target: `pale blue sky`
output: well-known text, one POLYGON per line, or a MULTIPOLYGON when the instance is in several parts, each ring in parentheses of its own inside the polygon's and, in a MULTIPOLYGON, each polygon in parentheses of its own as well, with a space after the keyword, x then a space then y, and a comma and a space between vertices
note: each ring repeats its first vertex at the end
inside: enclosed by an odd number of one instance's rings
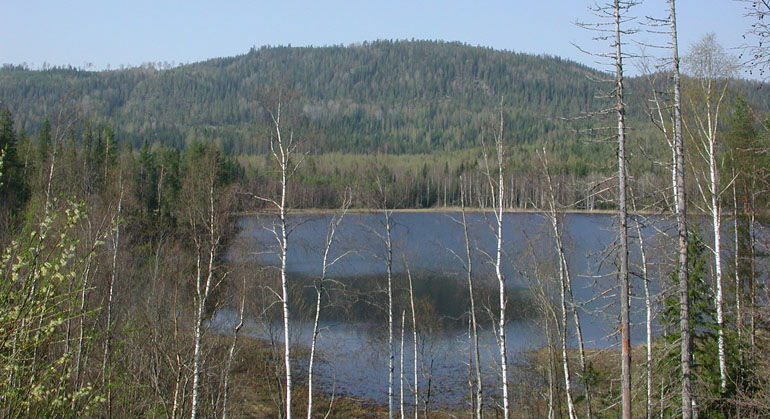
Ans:
MULTIPOLYGON (((251 46, 291 44, 295 46, 345 44, 382 39, 436 39, 461 42, 520 52, 552 54, 576 60, 596 67, 591 58, 580 53, 571 43, 575 42, 596 49, 599 45, 590 41, 591 34, 574 26, 573 21, 592 19, 587 9, 595 1, 575 0, 441 1, 327 0, 286 0, 273 2, 238 0, 203 1, 199 0, 4 0, 0 20, 0 63, 27 64, 37 67, 43 64, 84 66, 92 62, 96 69, 161 61, 181 63, 245 53, 251 46)), ((715 32, 720 43, 728 48, 741 46, 741 36, 750 23, 743 17, 743 5, 732 0, 678 0, 678 9, 682 51, 707 32, 715 32)), ((646 4, 636 10, 635 15, 665 15, 666 0, 646 0, 646 4)))

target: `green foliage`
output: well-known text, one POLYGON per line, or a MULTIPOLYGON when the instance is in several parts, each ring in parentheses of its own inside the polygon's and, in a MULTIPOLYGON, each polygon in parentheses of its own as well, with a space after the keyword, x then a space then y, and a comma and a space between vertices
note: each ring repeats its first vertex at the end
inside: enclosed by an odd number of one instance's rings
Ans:
MULTIPOLYGON (((692 338, 693 358, 692 373, 699 402, 700 413, 706 417, 724 417, 724 406, 720 404, 723 397, 727 397, 735 391, 734 380, 728 384, 728 394, 722 394, 720 387, 720 377, 717 345, 718 329, 713 288, 709 282, 709 252, 697 233, 691 231, 688 246, 688 265, 690 332, 692 338)), ((678 288, 678 274, 675 270, 670 276, 674 290, 664 297, 664 308, 660 320, 660 324, 663 330, 661 349, 659 355, 659 374, 668 377, 678 377, 680 373, 680 304, 678 288)), ((728 372, 730 377, 738 377, 744 374, 745 365, 740 364, 736 339, 734 332, 728 330, 725 335, 728 372)), ((670 413, 680 407, 679 396, 680 384, 679 380, 668 381, 667 389, 673 401, 670 405, 670 413)))
POLYGON ((14 120, 10 111, 6 107, 0 110, 0 149, 3 155, 3 163, 2 174, 0 174, 0 212, 4 211, 10 215, 14 215, 19 211, 26 201, 28 197, 28 187, 26 181, 23 177, 21 165, 19 161, 17 148, 18 144, 18 137, 14 125, 14 120))
POLYGON ((71 205, 62 213, 52 213, 43 219, 38 226, 13 241, 4 249, 0 263, 0 371, 0 416, 7 417, 29 416, 44 417, 57 417, 72 416, 75 406, 83 413, 97 406, 101 399, 89 384, 73 385, 73 354, 68 345, 65 324, 83 313, 74 312, 75 302, 82 285, 76 252, 78 242, 74 237, 74 227, 84 215, 78 205, 71 205))

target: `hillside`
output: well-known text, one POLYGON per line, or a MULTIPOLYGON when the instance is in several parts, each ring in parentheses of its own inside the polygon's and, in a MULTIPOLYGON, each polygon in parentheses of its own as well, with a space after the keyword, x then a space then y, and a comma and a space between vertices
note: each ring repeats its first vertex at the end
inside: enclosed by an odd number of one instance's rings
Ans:
MULTIPOLYGON (((501 99, 505 106, 507 131, 515 141, 525 143, 540 139, 560 140, 575 137, 574 128, 561 119, 599 108, 597 101, 604 87, 592 80, 602 75, 589 67, 554 57, 515 53, 453 43, 426 41, 381 41, 346 47, 263 47, 235 57, 214 59, 163 70, 148 67, 96 72, 67 69, 31 70, 9 66, 0 70, 0 102, 10 108, 23 128, 33 130, 63 104, 75 103, 93 120, 111 123, 135 145, 157 141, 178 147, 195 138, 218 142, 230 154, 262 152, 265 145, 253 140, 266 121, 258 112, 257 99, 270 86, 283 85, 297 92, 301 117, 297 125, 301 133, 312 141, 316 152, 391 153, 420 153, 454 150, 477 146, 481 123, 492 118, 501 99)), ((756 102, 763 96, 744 82, 739 87, 756 102)), ((630 81, 631 90, 639 82, 630 81)))

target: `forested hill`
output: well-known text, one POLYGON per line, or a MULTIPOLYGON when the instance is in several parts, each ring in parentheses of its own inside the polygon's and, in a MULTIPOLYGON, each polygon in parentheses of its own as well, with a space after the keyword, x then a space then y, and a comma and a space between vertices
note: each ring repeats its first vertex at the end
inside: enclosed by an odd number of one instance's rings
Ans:
MULTIPOLYGON (((163 70, 148 67, 96 72, 58 68, 39 71, 7 66, 0 71, 0 101, 11 110, 22 127, 31 131, 61 107, 76 104, 84 115, 98 122, 111 123, 136 146, 146 141, 180 146, 196 138, 218 142, 226 152, 234 154, 260 152, 262 146, 254 138, 265 118, 257 118, 257 98, 270 86, 282 85, 298 93, 301 116, 298 129, 313 143, 315 151, 415 153, 458 149, 477 145, 481 123, 491 118, 502 99, 505 109, 508 135, 521 143, 548 138, 556 141, 575 136, 573 128, 561 119, 601 108, 597 98, 606 87, 593 80, 602 75, 586 66, 558 58, 500 51, 456 43, 425 41, 380 41, 345 47, 263 47, 235 57, 214 59, 163 70)), ((765 96, 748 83, 739 83, 739 87, 752 103, 765 96)))

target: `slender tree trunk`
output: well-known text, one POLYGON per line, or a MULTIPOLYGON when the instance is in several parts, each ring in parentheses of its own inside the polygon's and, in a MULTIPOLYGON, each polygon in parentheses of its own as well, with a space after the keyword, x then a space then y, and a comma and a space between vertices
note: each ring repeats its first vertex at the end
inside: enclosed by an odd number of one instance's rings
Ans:
POLYGON ((576 413, 572 394, 571 377, 569 364, 568 349, 567 345, 568 337, 567 311, 568 311, 566 299, 566 286, 564 276, 564 266, 560 261, 559 266, 560 296, 560 306, 561 310, 560 317, 560 324, 559 328, 561 337, 562 363, 568 412, 570 419, 576 419, 576 413))
POLYGON ((393 387, 394 375, 394 355, 393 320, 393 304, 392 281, 392 265, 393 261, 391 212, 386 209, 385 214, 386 242, 386 259, 387 281, 388 315, 388 410, 389 418, 392 419, 394 415, 394 391, 393 387))
POLYGON ((710 134, 708 144, 709 171, 711 195, 711 210, 713 234, 713 245, 714 263, 716 282, 716 303, 718 335, 718 353, 720 377, 720 388, 723 394, 726 390, 727 384, 727 378, 725 352, 723 290, 721 230, 720 182, 716 159, 716 154, 715 133, 710 134))
POLYGON ((51 145, 53 146, 51 161, 49 167, 49 171, 46 185, 45 202, 44 213, 46 217, 49 213, 52 199, 52 187, 55 170, 57 153, 57 143, 55 142, 51 145))
POLYGON ((404 338, 405 316, 405 311, 406 310, 402 311, 401 334, 400 346, 399 367, 399 382, 400 398, 399 405, 400 415, 401 419, 405 419, 404 400, 404 382, 405 384, 404 375, 404 338))
MULTIPOLYGON (((736 186, 734 183, 732 188, 733 204, 733 228, 734 250, 735 300, 736 322, 738 341, 741 342, 743 322, 742 321, 742 312, 741 301, 743 290, 740 271, 740 258, 739 227, 738 206, 736 186)), ((733 177, 735 180, 735 175, 733 172, 733 177)), ((742 358, 742 350, 741 352, 741 360, 742 358)))
POLYGON ((749 288, 749 302, 750 308, 749 312, 750 316, 750 353, 752 362, 755 358, 756 350, 756 263, 756 238, 755 221, 756 217, 755 198, 755 187, 757 186, 752 184, 751 193, 751 200, 749 210, 749 265, 750 269, 749 288))
POLYGON ((229 394, 230 372, 232 368, 232 364, 234 357, 236 351, 239 333, 244 324, 244 318, 246 295, 246 277, 244 276, 243 280, 242 293, 239 314, 239 321, 233 330, 233 339, 232 339, 225 367, 224 383, 223 388, 223 402, 222 419, 227 419, 228 415, 228 398, 229 394))
MULTIPOLYGON (((182 358, 179 350, 175 346, 175 359, 176 375, 174 383, 173 399, 171 415, 171 418, 174 419, 178 417, 180 396, 180 391, 182 379, 182 358)), ((173 341, 176 343, 179 336, 178 311, 174 309, 173 311, 174 337, 173 341)), ((175 283, 173 307, 176 307, 178 303, 178 288, 175 283)))
POLYGON ((629 315, 630 307, 630 287, 628 271, 628 251, 627 198, 625 141, 625 116, 623 58, 622 50, 620 4, 619 0, 614 0, 615 51, 615 92, 617 121, 618 157, 618 201, 619 235, 618 239, 620 247, 619 252, 620 312, 621 352, 621 368, 622 418, 631 418, 631 366, 630 323, 629 315))
POLYGON ((307 418, 312 418, 314 395, 313 389, 314 369, 314 363, 317 343, 317 339, 319 334, 319 324, 321 308, 323 286, 326 279, 328 268, 342 257, 342 255, 329 263, 329 254, 337 228, 342 221, 350 202, 347 197, 343 204, 343 213, 338 217, 333 217, 328 228, 322 260, 322 269, 320 278, 315 282, 316 301, 310 353, 308 368, 308 395, 307 418))
POLYGON ((548 394, 548 418, 551 419, 555 418, 556 412, 555 406, 556 392, 555 388, 556 384, 556 379, 554 378, 555 372, 553 348, 552 335, 550 331, 549 321, 549 317, 546 317, 546 325, 545 329, 548 342, 548 387, 549 385, 548 394))
POLYGON ((407 267, 407 274, 408 280, 412 322, 413 346, 413 388, 414 410, 414 417, 417 419, 418 415, 419 403, 418 368, 418 346, 416 322, 416 316, 414 298, 412 278, 410 270, 407 267))
POLYGON ((676 173, 674 185, 676 193, 676 211, 678 238, 678 277, 680 300, 680 354, 682 393, 682 415, 684 419, 689 419, 693 417, 693 408, 695 404, 695 399, 692 390, 692 355, 691 348, 692 342, 689 306, 688 259, 688 235, 686 215, 687 211, 685 184, 685 150, 682 129, 681 98, 680 63, 676 17, 676 0, 669 0, 670 10, 669 22, 670 26, 673 69, 674 107, 674 143, 675 169, 676 173))
POLYGON ((472 332, 472 353, 475 376, 475 418, 481 418, 483 414, 483 389, 480 362, 480 353, 478 335, 478 327, 476 315, 474 292, 474 288, 472 279, 473 275, 473 264, 469 234, 465 206, 464 188, 461 188, 461 197, 462 221, 465 244, 466 256, 466 269, 469 292, 470 316, 472 332))
MULTIPOLYGON (((510 418, 509 403, 509 392, 507 378, 507 371, 508 367, 506 341, 506 289, 505 278, 502 271, 503 218, 504 194, 505 187, 503 177, 504 162, 503 133, 503 115, 501 107, 499 134, 496 138, 495 144, 497 153, 497 165, 498 173, 496 185, 492 180, 491 173, 487 173, 490 181, 490 188, 493 198, 496 226, 496 250, 494 264, 499 290, 499 306, 498 341, 501 363, 501 374, 503 402, 503 415, 505 419, 510 418)), ((489 168, 487 163, 487 172, 489 168)))
POLYGON ((286 171, 282 170, 280 216, 281 239, 280 240, 281 287, 282 293, 281 298, 283 314, 284 356, 286 391, 285 399, 286 407, 286 418, 291 419, 292 395, 292 381, 291 360, 290 323, 289 300, 289 292, 287 272, 288 236, 287 229, 286 206, 286 171))
MULTIPOLYGON (((641 260, 641 266, 642 280, 644 288, 645 314, 646 344, 646 417, 650 419, 652 414, 652 396, 653 364, 652 345, 653 341, 652 330, 652 303, 649 285, 648 266, 646 251, 643 233, 639 220, 637 218, 635 225, 638 237, 641 260)), ((635 202, 632 196, 632 201, 634 204, 634 210, 636 210, 635 202)))
POLYGON ((106 321, 106 327, 104 351, 102 367, 102 381, 104 386, 106 386, 106 402, 107 416, 111 418, 112 410, 111 375, 112 335, 112 307, 114 299, 114 288, 118 277, 117 260, 120 241, 120 218, 122 214, 122 204, 124 192, 122 174, 120 176, 120 189, 116 216, 115 221, 115 233, 113 243, 112 263, 106 311, 107 316, 106 321))
POLYGON ((86 262, 86 266, 83 277, 84 282, 81 290, 80 291, 80 298, 78 336, 78 342, 75 357, 75 366, 74 375, 76 384, 80 385, 80 380, 82 363, 83 351, 85 342, 84 335, 86 311, 86 297, 89 284, 90 272, 94 252, 93 251, 89 253, 86 262))
POLYGON ((591 395, 590 384, 587 377, 587 363, 580 316, 574 298, 571 275, 564 248, 561 225, 558 219, 556 195, 549 169, 545 149, 542 150, 542 158, 546 180, 548 187, 548 202, 549 210, 548 217, 551 222, 560 268, 559 267, 560 279, 565 289, 567 306, 571 311, 576 330, 576 334, 578 341, 578 350, 581 369, 581 375, 584 380, 584 392, 586 404, 586 416, 590 419, 592 416, 591 395))
POLYGON ((320 284, 318 284, 315 289, 316 293, 316 302, 314 314, 314 319, 308 368, 308 394, 307 417, 308 419, 312 418, 314 392, 313 394, 314 364, 317 339, 319 332, 319 324, 321 303, 322 293, 320 284))
POLYGON ((200 390, 201 384, 200 379, 202 367, 202 362, 201 358, 203 350, 202 346, 203 328, 203 320, 205 313, 207 301, 211 291, 214 273, 214 262, 216 255, 216 251, 219 239, 216 236, 215 213, 214 203, 215 197, 214 186, 215 178, 212 174, 209 180, 208 191, 208 223, 207 227, 208 231, 208 245, 207 252, 208 259, 206 277, 203 281, 200 257, 200 250, 198 250, 198 262, 196 286, 197 308, 196 313, 194 337, 193 370, 193 380, 191 410, 191 418, 196 418, 198 414, 200 399, 200 390))

